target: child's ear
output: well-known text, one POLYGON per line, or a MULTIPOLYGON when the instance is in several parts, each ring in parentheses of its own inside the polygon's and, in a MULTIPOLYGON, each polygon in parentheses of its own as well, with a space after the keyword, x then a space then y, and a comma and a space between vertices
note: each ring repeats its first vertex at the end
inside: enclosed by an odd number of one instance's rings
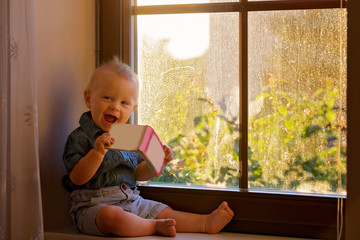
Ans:
POLYGON ((90 91, 88 90, 87 89, 84 93, 84 99, 86 106, 90 109, 91 104, 90 103, 90 91))

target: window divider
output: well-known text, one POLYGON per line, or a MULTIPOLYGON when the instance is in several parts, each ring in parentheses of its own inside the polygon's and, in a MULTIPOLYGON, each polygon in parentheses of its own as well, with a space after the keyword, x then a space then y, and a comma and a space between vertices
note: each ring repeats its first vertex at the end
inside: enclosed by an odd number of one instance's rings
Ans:
MULTIPOLYGON (((284 0, 282 1, 245 1, 237 2, 215 3, 210 3, 186 4, 160 5, 152 6, 154 5, 136 6, 132 6, 132 15, 168 14, 200 13, 225 12, 259 11, 289 10, 319 9, 334 8, 340 8, 340 0, 322 0, 320 3, 319 0, 284 0)), ((343 7, 347 6, 347 0, 343 0, 343 7)))
POLYGON ((247 129, 248 123, 248 64, 248 16, 247 11, 244 11, 239 14, 239 20, 241 24, 239 24, 240 29, 239 32, 240 36, 239 37, 240 41, 239 42, 240 46, 239 47, 240 52, 239 67, 240 78, 239 79, 240 83, 239 84, 240 88, 239 95, 240 102, 239 106, 240 108, 239 115, 240 113, 239 120, 239 159, 239 173, 240 171, 239 187, 242 189, 248 189, 248 127, 247 129))

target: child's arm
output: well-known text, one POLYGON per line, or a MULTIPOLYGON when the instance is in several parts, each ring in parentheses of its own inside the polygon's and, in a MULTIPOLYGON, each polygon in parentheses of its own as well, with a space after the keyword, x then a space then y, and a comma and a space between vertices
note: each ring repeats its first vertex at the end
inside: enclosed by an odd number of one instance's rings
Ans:
POLYGON ((104 133, 95 140, 94 148, 92 149, 82 158, 75 164, 70 173, 70 179, 74 184, 78 185, 82 185, 88 182, 95 174, 102 162, 105 154, 107 151, 106 146, 111 146, 114 142, 114 138, 111 137, 109 133, 104 133))
MULTIPOLYGON (((149 167, 146 161, 142 161, 135 169, 135 176, 136 180, 141 181, 145 181, 149 180, 155 176, 151 170, 150 165, 149 167)), ((173 158, 173 154, 170 148, 166 145, 164 145, 163 148, 165 153, 164 164, 165 165, 169 163, 173 158)))

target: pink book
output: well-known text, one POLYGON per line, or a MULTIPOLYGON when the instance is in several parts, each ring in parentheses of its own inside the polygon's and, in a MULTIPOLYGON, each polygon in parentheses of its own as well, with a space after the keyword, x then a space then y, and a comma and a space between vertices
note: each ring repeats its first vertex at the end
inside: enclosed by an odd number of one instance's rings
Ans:
POLYGON ((119 124, 114 124, 109 132, 111 136, 115 138, 115 143, 107 149, 119 150, 133 152, 137 152, 141 153, 143 157, 151 167, 156 176, 160 176, 163 168, 164 163, 165 153, 163 149, 163 145, 155 132, 151 126, 145 125, 119 124))

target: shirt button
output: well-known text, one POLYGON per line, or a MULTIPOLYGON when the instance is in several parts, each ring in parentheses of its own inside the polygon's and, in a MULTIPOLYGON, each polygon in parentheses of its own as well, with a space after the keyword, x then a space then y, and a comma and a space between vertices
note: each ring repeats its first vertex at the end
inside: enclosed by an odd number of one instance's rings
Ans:
POLYGON ((108 164, 108 160, 105 160, 104 163, 105 166, 109 165, 108 164))

